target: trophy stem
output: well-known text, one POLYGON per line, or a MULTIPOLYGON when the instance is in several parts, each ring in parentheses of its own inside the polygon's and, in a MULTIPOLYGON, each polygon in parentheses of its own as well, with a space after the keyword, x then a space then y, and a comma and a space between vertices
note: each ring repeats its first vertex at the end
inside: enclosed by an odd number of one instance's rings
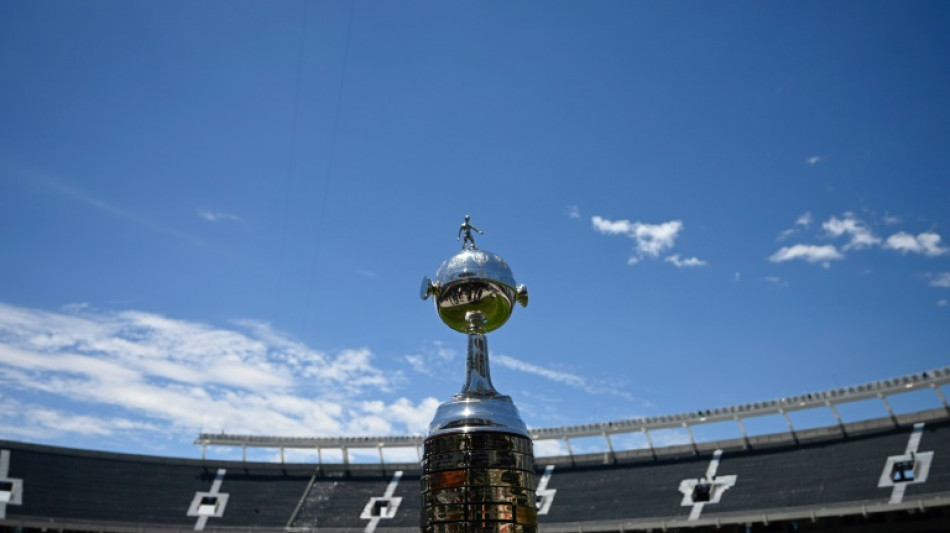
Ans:
POLYGON ((464 396, 494 396, 498 394, 491 381, 487 340, 484 334, 473 334, 468 336, 468 349, 466 367, 466 379, 460 394, 464 396))
POLYGON ((484 397, 489 396, 497 396, 498 394, 491 381, 487 339, 484 333, 484 315, 477 312, 470 312, 465 315, 469 325, 468 332, 468 342, 466 366, 466 379, 459 396, 471 397, 476 396, 484 397))

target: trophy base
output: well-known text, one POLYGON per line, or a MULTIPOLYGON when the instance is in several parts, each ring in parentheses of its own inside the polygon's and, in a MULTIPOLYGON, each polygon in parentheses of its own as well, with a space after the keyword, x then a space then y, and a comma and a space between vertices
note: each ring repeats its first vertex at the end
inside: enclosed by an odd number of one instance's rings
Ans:
POLYGON ((502 395, 493 392, 485 395, 464 391, 439 406, 433 419, 430 423, 428 435, 430 438, 438 435, 486 431, 515 434, 530 439, 526 426, 510 396, 502 395))
POLYGON ((537 480, 534 468, 532 441, 525 436, 491 431, 479 431, 466 433, 451 433, 431 436, 425 441, 422 468, 423 510, 422 515, 422 532, 427 533, 465 533, 482 532, 537 533, 536 485, 537 480))

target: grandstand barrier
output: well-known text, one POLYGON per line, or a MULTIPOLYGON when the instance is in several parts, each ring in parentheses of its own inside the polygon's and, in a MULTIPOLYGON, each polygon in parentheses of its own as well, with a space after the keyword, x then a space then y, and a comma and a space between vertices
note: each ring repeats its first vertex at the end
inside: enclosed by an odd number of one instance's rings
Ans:
MULTIPOLYGON (((700 443, 698 454, 690 443, 647 450, 616 450, 617 460, 606 464, 598 453, 540 459, 536 464, 539 525, 544 533, 683 531, 731 533, 817 531, 946 532, 950 517, 950 415, 943 407, 854 422, 799 431, 797 441, 787 434, 750 436, 751 447, 743 448, 744 441, 700 443)), ((287 464, 230 460, 170 458, 73 449, 0 441, 0 479, 10 498, 0 502, 0 533, 111 532, 167 533, 193 531, 228 533, 417 533, 422 509, 420 465, 413 463, 287 464)))
MULTIPOLYGON (((790 438, 794 442, 811 434, 795 427, 789 413, 810 410, 829 410, 837 423, 837 431, 847 436, 847 427, 838 409, 839 405, 868 400, 879 400, 892 424, 897 427, 900 421, 888 398, 903 394, 930 389, 944 412, 950 414, 950 405, 941 387, 950 383, 950 366, 911 375, 795 396, 684 413, 560 427, 529 429, 536 446, 536 456, 549 457, 538 444, 548 442, 563 443, 564 447, 554 446, 550 448, 566 451, 566 456, 572 458, 576 455, 570 439, 590 437, 602 437, 605 446, 604 461, 615 461, 619 453, 632 450, 617 449, 612 438, 620 435, 641 434, 646 442, 646 450, 655 457, 658 451, 651 431, 682 429, 686 435, 685 444, 691 447, 694 454, 700 453, 704 441, 696 438, 693 427, 720 422, 735 422, 743 445, 748 448, 757 439, 749 434, 744 421, 758 417, 779 415, 784 421, 788 432, 772 439, 790 438)), ((339 437, 288 437, 201 433, 193 443, 202 447, 201 456, 206 459, 208 447, 240 448, 246 463, 248 448, 278 450, 281 464, 285 462, 285 450, 307 450, 316 452, 318 464, 324 464, 324 452, 332 451, 341 455, 343 465, 353 461, 351 450, 376 450, 380 464, 387 464, 384 449, 412 449, 420 461, 423 435, 339 437)))

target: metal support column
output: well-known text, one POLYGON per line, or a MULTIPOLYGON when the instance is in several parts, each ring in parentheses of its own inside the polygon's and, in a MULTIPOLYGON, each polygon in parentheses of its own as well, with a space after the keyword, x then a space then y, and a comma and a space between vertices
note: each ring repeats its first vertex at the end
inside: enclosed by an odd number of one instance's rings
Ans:
POLYGON ((785 411, 786 410, 779 408, 779 412, 784 418, 786 422, 789 429, 791 435, 796 443, 798 443, 798 439, 794 428, 791 420, 789 416, 785 411))
POLYGON ((613 448, 612 443, 610 436, 607 432, 604 432, 603 435, 606 441, 608 449, 608 456, 610 461, 615 462, 616 460, 616 456, 613 448))
POLYGON ((650 450, 653 458, 656 459, 656 454, 654 444, 648 430, 644 426, 641 430, 645 436, 650 450))
POLYGON ((751 446, 747 432, 739 416, 735 414, 734 419, 737 423, 740 429, 744 442, 746 448, 750 448, 751 446))
POLYGON ((832 412, 837 422, 842 433, 842 435, 847 436, 847 432, 843 420, 838 411, 832 403, 826 399, 825 404, 832 412))
POLYGON ((699 454, 698 446, 693 433, 691 430, 690 426, 687 422, 683 422, 682 425, 687 432, 689 436, 695 455, 699 454))
POLYGON ((890 404, 884 395, 880 393, 876 394, 882 401, 885 406, 890 417, 895 427, 898 427, 899 425, 897 418, 890 404))
POLYGON ((950 403, 949 405, 945 396, 940 388, 937 384, 930 384, 931 387, 936 393, 939 397, 945 409, 950 413, 950 403))

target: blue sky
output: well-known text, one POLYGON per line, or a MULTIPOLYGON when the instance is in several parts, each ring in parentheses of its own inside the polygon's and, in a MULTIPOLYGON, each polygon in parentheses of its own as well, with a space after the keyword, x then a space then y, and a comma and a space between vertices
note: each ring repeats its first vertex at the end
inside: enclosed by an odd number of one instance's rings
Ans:
POLYGON ((460 248, 454 235, 465 214, 484 232, 477 245, 506 257, 532 301, 489 339, 496 387, 513 396, 529 426, 540 427, 681 412, 821 390, 945 366, 950 342, 950 63, 949 6, 939 2, 597 2, 85 2, 0 2, 0 438, 114 450, 192 456, 198 430, 297 435, 422 433, 436 405, 461 386, 465 338, 440 324, 430 302, 418 301, 418 281, 460 248))

